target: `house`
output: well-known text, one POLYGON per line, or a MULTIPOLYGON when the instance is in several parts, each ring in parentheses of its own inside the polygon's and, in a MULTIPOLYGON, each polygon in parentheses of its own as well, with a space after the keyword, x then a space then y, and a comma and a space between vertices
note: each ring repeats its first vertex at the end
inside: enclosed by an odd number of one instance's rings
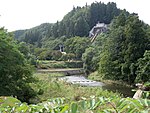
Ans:
POLYGON ((91 42, 93 42, 97 36, 98 34, 106 32, 108 28, 106 24, 104 23, 99 23, 99 22, 90 30, 89 35, 90 39, 91 37, 91 42))

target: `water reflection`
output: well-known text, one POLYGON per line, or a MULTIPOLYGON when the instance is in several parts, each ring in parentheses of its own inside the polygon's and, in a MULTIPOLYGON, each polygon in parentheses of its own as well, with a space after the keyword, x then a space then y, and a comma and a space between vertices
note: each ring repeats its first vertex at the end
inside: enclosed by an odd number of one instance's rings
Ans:
POLYGON ((129 87, 116 84, 112 83, 113 84, 104 84, 106 85, 101 88, 106 89, 114 92, 118 92, 122 94, 123 94, 124 97, 133 97, 134 93, 133 91, 132 93, 132 89, 134 88, 129 87))

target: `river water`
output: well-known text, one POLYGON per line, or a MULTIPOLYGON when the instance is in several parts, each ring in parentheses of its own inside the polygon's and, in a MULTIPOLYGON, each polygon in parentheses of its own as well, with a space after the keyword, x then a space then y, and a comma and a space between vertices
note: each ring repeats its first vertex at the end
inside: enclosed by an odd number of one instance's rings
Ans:
POLYGON ((124 86, 117 84, 113 84, 115 83, 108 84, 101 82, 99 82, 87 79, 86 77, 77 75, 73 75, 69 76, 65 76, 60 78, 61 80, 65 80, 66 82, 74 84, 78 84, 82 86, 95 87, 101 87, 101 88, 115 92, 117 91, 118 92, 122 94, 126 97, 132 97, 134 93, 131 91, 133 89, 130 87, 124 86))
POLYGON ((78 84, 82 86, 104 86, 105 84, 101 82, 98 82, 91 80, 86 79, 84 76, 64 76, 66 77, 62 77, 61 79, 66 81, 67 82, 74 84, 78 84))
POLYGON ((110 84, 95 81, 87 79, 84 75, 82 75, 84 71, 82 70, 84 69, 74 69, 70 68, 72 69, 39 69, 38 72, 43 73, 51 73, 55 72, 64 73, 64 75, 70 75, 68 76, 59 77, 59 79, 64 80, 67 82, 74 84, 78 84, 82 86, 89 87, 100 87, 107 90, 111 91, 116 92, 116 91, 122 94, 126 97, 133 97, 134 92, 130 91, 133 89, 130 87, 124 86, 119 84, 111 83, 112 84, 108 83, 110 84))

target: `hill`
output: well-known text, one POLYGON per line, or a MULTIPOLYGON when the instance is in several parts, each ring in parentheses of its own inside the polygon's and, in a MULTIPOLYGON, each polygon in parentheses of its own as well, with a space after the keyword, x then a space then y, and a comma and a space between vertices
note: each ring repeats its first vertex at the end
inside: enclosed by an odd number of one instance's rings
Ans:
MULTIPOLYGON (((88 34, 91 28, 98 22, 104 23, 106 24, 110 24, 110 23, 114 17, 118 16, 123 10, 117 8, 116 3, 112 2, 110 2, 106 4, 99 2, 95 2, 88 6, 88 5, 81 7, 73 7, 73 9, 67 14, 66 14, 62 20, 62 21, 54 23, 55 24, 45 23, 27 30, 19 30, 14 32, 15 36, 15 39, 26 42, 32 44, 36 45, 37 47, 41 47, 42 45, 43 40, 53 40, 62 36, 67 38, 76 36, 85 37, 83 36, 88 36, 88 34)), ((128 12, 124 10, 127 14, 129 14, 128 12)))

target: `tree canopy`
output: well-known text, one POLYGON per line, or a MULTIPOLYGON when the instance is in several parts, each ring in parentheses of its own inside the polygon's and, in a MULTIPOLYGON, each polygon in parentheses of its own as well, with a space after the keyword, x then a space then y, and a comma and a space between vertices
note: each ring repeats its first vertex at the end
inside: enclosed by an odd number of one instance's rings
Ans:
POLYGON ((72 37, 74 38, 67 39, 65 43, 65 51, 68 53, 73 53, 75 55, 76 59, 81 60, 82 56, 82 55, 85 51, 85 49, 89 46, 90 40, 88 38, 84 37, 72 37))
POLYGON ((27 101, 28 102, 31 97, 35 96, 35 94, 34 90, 30 87, 29 83, 32 83, 34 79, 33 80, 32 73, 32 67, 25 58, 25 54, 21 53, 18 48, 19 48, 19 46, 12 38, 11 34, 2 28, 0 30, 0 68, 0 91, 1 89, 0 95, 5 96, 18 96, 16 97, 23 101, 27 101))
POLYGON ((100 64, 99 71, 103 77, 110 78, 117 80, 122 80, 132 83, 134 82, 137 75, 136 72, 137 68, 136 63, 137 63, 139 58, 141 58, 144 54, 145 51, 149 49, 148 44, 149 46, 149 38, 146 31, 147 27, 144 26, 146 26, 143 22, 139 20, 137 15, 133 15, 127 16, 125 14, 121 14, 120 16, 115 19, 114 20, 112 24, 110 29, 110 33, 108 35, 108 39, 106 43, 102 53, 101 54, 100 64))

